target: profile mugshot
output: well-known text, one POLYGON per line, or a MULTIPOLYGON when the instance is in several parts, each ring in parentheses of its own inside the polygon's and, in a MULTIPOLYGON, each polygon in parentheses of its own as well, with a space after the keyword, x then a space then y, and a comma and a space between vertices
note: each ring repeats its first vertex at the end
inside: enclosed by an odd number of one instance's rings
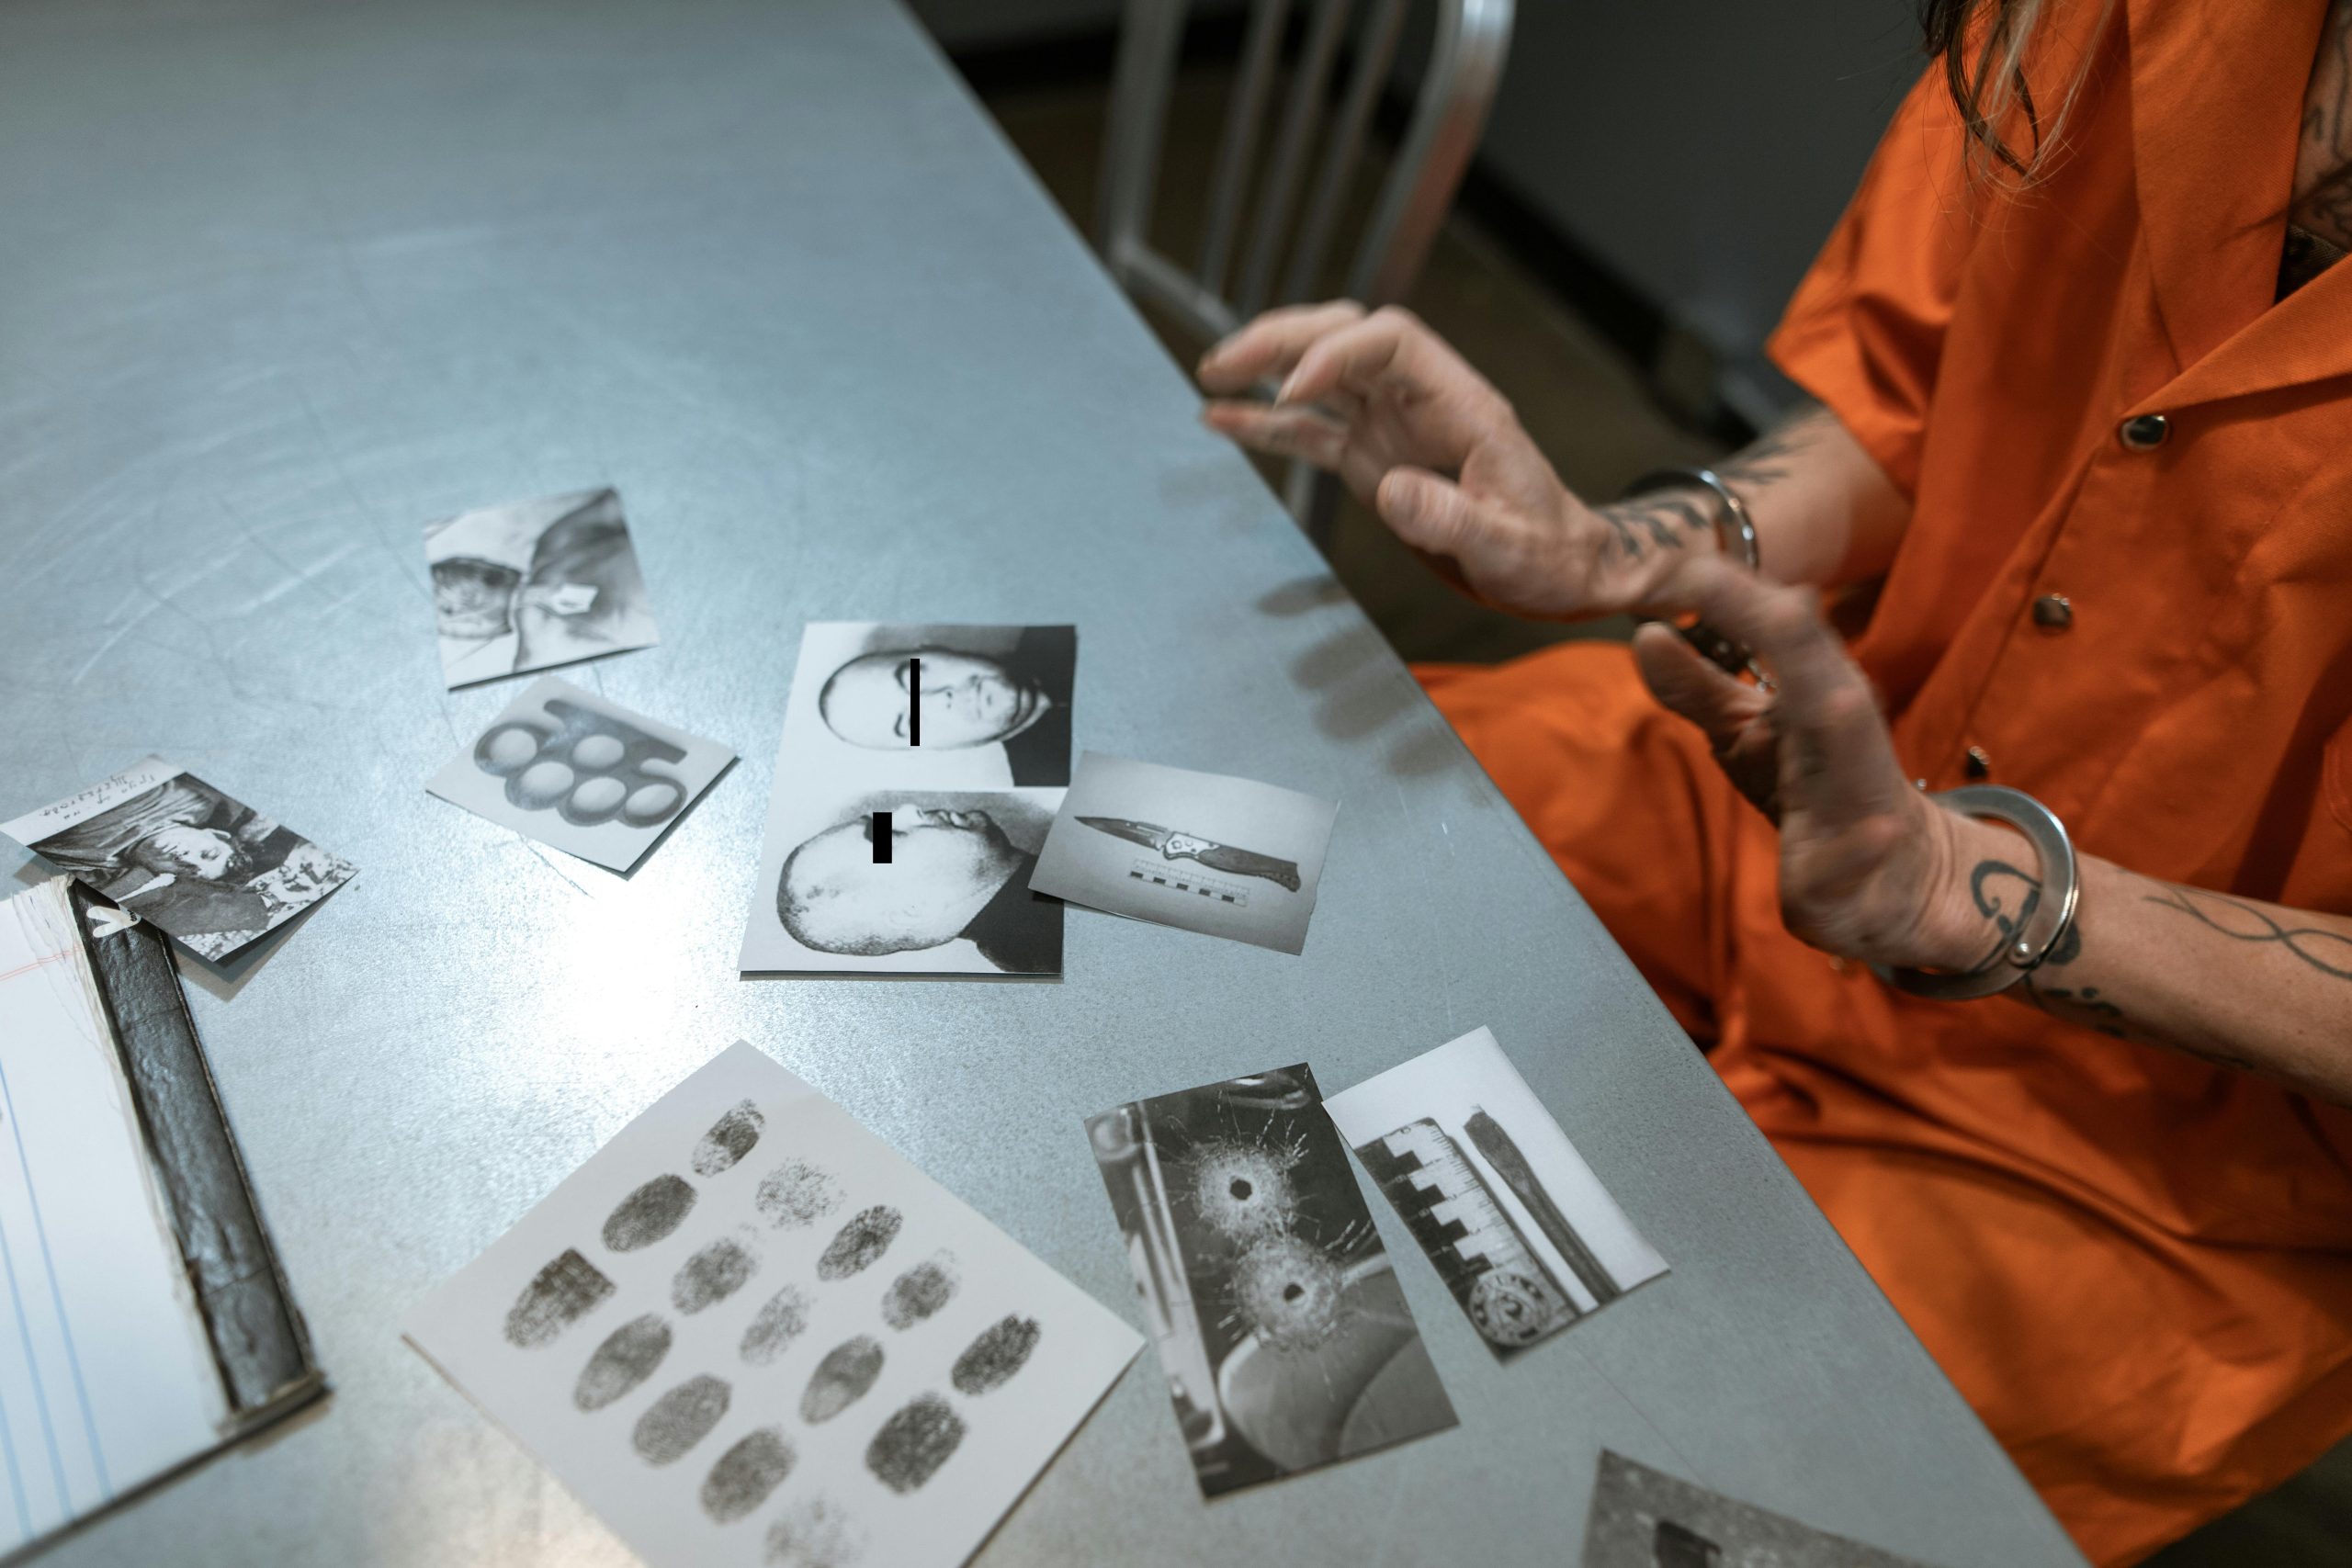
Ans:
POLYGON ((1062 920, 1060 902, 1028 890, 1035 853, 1016 842, 990 809, 919 805, 901 797, 883 823, 865 808, 803 841, 785 861, 776 887, 776 915, 794 940, 811 951, 850 957, 872 957, 942 947, 966 938, 994 970, 1008 974, 1055 974, 1061 968, 1062 920), (888 832, 887 858, 877 858, 876 831, 888 832))
POLYGON ((980 635, 999 628, 892 627, 894 646, 865 652, 836 668, 820 691, 818 709, 828 730, 852 745, 871 750, 967 750, 993 745, 1002 747, 1016 787, 1068 784, 1077 633, 1073 626, 1029 626, 1001 653, 957 642, 981 643, 984 636, 956 637, 958 630, 980 635))

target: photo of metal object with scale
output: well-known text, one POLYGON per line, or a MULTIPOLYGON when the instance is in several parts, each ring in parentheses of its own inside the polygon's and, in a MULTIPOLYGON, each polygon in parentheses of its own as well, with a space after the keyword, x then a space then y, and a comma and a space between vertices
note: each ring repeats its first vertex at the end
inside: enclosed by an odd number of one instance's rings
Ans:
POLYGON ((1089 1120, 1088 1128, 1202 1492, 1210 1497, 1453 1427, 1457 1418, 1425 1348, 1309 1068, 1302 1064, 1122 1105, 1089 1120))
POLYGON ((1325 1107, 1334 1124, 1397 1212, 1490 1352, 1506 1361, 1668 1271, 1666 1263, 1625 1214, 1487 1030, 1483 1027, 1333 1096, 1325 1107))

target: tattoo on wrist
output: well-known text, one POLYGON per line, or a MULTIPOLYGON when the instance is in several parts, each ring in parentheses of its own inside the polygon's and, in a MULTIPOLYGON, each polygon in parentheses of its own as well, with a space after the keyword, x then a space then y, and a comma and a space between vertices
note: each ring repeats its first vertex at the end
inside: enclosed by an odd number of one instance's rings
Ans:
MULTIPOLYGON (((2070 923, 2035 969, 2024 974, 2021 983, 2029 998, 2044 1010, 2067 1017, 2112 1038, 2131 1039, 2122 1010, 2095 986, 2068 987, 2051 984, 2044 971, 2063 970, 2081 956, 2083 943, 2080 924, 2070 923)), ((2023 930, 2038 905, 2042 888, 2041 880, 2014 865, 1997 859, 1980 862, 1970 877, 1971 897, 1979 911, 1995 924, 2006 946, 2023 930), (2007 898, 2014 897, 2019 901, 2014 913, 2007 908, 2007 898)))
POLYGON ((1683 548, 1690 535, 1713 533, 1713 515, 1696 501, 1672 492, 1642 495, 1599 508, 1596 513, 1610 528, 1608 549, 1628 560, 1640 561, 1650 548, 1664 550, 1683 548))
POLYGON ((2213 893, 2171 885, 2160 885, 2160 893, 2146 897, 2146 902, 2187 915, 2219 934, 2237 942, 2278 945, 2307 966, 2336 979, 2352 982, 2352 937, 2316 927, 2289 928, 2257 907, 2213 893))

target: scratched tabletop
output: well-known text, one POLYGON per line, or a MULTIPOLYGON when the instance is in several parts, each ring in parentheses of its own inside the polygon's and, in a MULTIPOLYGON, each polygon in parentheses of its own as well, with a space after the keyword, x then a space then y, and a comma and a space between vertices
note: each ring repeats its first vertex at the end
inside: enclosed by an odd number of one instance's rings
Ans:
POLYGON ((119 1509, 51 1554, 53 1563, 602 1565, 632 1560, 594 1515, 399 1339, 401 1317, 647 1105, 740 1036, 787 1065, 1087 1292, 1142 1324, 1081 1119, 1118 1102, 1306 1059, 1330 1092, 1485 1023, 1673 1270, 1509 1367, 1486 1351, 1385 1202, 1371 1203, 1461 1424, 1433 1438, 1204 1505, 1148 1350, 980 1552, 983 1564, 1557 1564, 1574 1558, 1602 1447, 1756 1504, 1951 1568, 2077 1561, 2032 1494, 1244 461, 1196 426, 1194 394, 911 19, 882 0, 36 1, 0 8, 0 813, 29 809, 157 752, 357 863, 358 878, 232 974, 184 960, 196 1018, 266 1218, 336 1391, 322 1406, 119 1509), (1301 957, 1073 909, 1059 982, 739 979, 735 969, 798 632, 808 619, 1078 624, 1080 746, 1272 782, 1340 802, 1319 903, 1301 957), (421 528, 465 508, 612 484, 624 497, 662 640, 566 672, 614 700, 734 747, 741 760, 630 878, 575 861, 427 795, 424 783, 514 694, 518 682, 443 692, 421 528))

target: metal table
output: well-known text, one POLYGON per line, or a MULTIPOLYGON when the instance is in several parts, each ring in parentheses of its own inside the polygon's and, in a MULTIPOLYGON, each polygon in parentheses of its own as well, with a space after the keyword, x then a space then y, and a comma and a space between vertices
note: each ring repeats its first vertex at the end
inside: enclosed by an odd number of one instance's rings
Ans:
POLYGON ((1601 1445, 1740 1497, 1954 1567, 2075 1561, 2059 1529, 1241 459, 1194 426, 1194 396, 909 17, 877 1, 36 3, 0 7, 1 805, 25 809, 157 750, 355 860, 363 873, 259 961, 226 979, 189 964, 196 1012, 257 1188, 337 1393, 308 1416, 165 1487, 59 1550, 53 1562, 604 1564, 630 1559, 587 1511, 396 1337, 399 1317, 657 1095, 740 1035, 787 1063, 1097 1297, 1126 1308, 1132 1287, 1080 1118, 1122 1100, 1306 1058, 1332 1089, 1487 1022, 1675 1271, 1506 1370, 1484 1350, 1384 1203, 1373 1203, 1463 1424, 1449 1434, 1204 1506, 1148 1351, 990 1541, 985 1563, 1557 1564, 1573 1557, 1601 1445), (1082 745, 1274 781, 1342 801, 1319 911, 1302 958, 1074 911, 1060 984, 738 980, 734 969, 798 626, 820 617, 1080 622, 1082 745), (420 525, 465 507, 613 482, 628 503, 663 642, 573 672, 618 700, 735 745, 744 759, 630 880, 566 859, 425 795, 422 784, 516 688, 441 691, 420 525))

